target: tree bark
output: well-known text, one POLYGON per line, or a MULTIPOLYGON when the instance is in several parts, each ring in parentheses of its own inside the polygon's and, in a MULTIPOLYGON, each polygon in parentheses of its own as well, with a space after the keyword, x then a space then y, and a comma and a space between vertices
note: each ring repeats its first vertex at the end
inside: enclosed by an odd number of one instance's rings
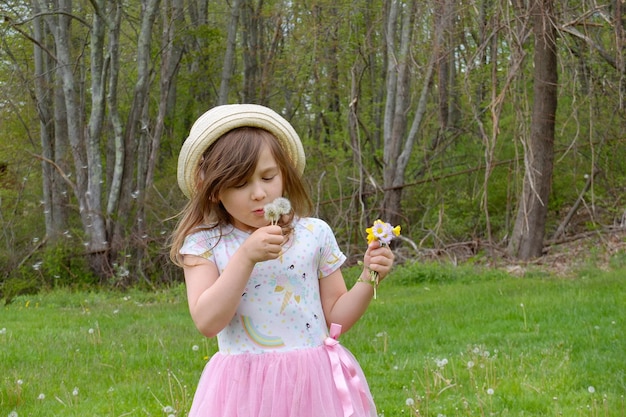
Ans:
POLYGON ((226 50, 223 62, 222 74, 218 99, 218 105, 228 104, 228 99, 230 87, 230 81, 233 75, 234 71, 237 31, 238 26, 241 0, 233 0, 232 5, 230 22, 229 23, 227 33, 228 33, 227 38, 226 50))
POLYGON ((525 171, 522 194, 520 197, 516 220, 508 249, 509 255, 519 259, 525 260, 542 256, 549 197, 551 191, 554 154, 555 118, 557 107, 557 85, 558 77, 556 39, 553 5, 553 0, 533 0, 530 10, 535 40, 534 63, 534 74, 532 122, 529 140, 525 149, 525 171))
MULTIPOLYGON (((409 131, 407 131, 410 108, 410 96, 409 92, 411 81, 409 64, 411 60, 409 48, 412 41, 413 19, 417 3, 413 2, 404 11, 401 28, 400 45, 396 51, 394 35, 398 11, 398 2, 393 1, 390 10, 387 26, 387 52, 389 56, 389 62, 387 72, 387 99, 385 111, 384 132, 384 185, 385 191, 382 214, 389 223, 396 224, 402 223, 402 210, 401 206, 405 172, 426 111, 427 99, 436 63, 437 51, 433 50, 430 57, 422 83, 419 99, 409 131)), ((436 28, 437 36, 441 28, 436 28)))

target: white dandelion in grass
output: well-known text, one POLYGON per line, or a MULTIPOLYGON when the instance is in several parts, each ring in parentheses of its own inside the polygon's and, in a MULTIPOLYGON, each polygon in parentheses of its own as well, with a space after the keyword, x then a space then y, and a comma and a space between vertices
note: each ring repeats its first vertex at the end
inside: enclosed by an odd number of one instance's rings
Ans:
POLYGON ((72 392, 72 395, 76 397, 77 396, 79 395, 79 389, 76 387, 75 386, 72 392))
POLYGON ((486 392, 487 392, 488 396, 489 394, 490 396, 494 394, 494 389, 492 388, 488 388, 486 392))
POLYGON ((595 393, 595 387, 593 386, 589 386, 587 390, 588 390, 588 392, 592 394, 595 393))
POLYGON ((12 411, 8 414, 8 417, 18 417, 18 415, 17 411, 14 410, 12 411))
POLYGON ((167 414, 171 414, 175 412, 175 410, 172 406, 168 405, 163 408, 163 412, 167 414))
POLYGON ((37 399, 41 401, 45 399, 46 398, 44 393, 40 393, 37 398, 37 399))
POLYGON ((405 401, 406 406, 411 407, 413 407, 415 404, 415 402, 413 398, 407 398, 405 401))
POLYGON ((197 351, 199 350, 199 346, 197 345, 193 345, 192 347, 192 351, 197 351))

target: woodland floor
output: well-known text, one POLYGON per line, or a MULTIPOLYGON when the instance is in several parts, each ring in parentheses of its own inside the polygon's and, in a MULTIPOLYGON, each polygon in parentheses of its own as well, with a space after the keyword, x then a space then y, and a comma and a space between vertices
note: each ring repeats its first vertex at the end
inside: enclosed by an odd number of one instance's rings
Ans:
POLYGON ((411 248, 412 244, 404 245, 396 251, 398 261, 402 262, 408 259, 416 259, 415 252, 417 251, 417 261, 435 261, 456 264, 472 263, 505 270, 512 275, 523 276, 530 272, 535 273, 546 273, 551 275, 563 277, 574 276, 576 272, 586 268, 596 268, 604 270, 615 268, 626 267, 626 228, 622 227, 617 229, 589 232, 566 236, 556 241, 547 241, 544 250, 544 256, 528 261, 521 261, 510 258, 506 253, 506 247, 491 244, 477 240, 468 242, 455 243, 436 249, 411 248))

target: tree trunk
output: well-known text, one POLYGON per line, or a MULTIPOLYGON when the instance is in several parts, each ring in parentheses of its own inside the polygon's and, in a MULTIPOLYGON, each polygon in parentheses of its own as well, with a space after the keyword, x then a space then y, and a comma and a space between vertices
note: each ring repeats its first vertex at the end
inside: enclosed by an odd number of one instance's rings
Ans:
MULTIPOLYGON (((408 55, 409 47, 412 41, 413 19, 417 3, 413 2, 410 7, 405 9, 401 27, 400 46, 396 52, 394 35, 397 22, 397 2, 393 1, 390 10, 387 28, 387 52, 390 56, 387 74, 387 99, 385 111, 384 134, 384 185, 385 191, 382 214, 387 221, 393 224, 401 224, 403 219, 401 205, 403 188, 406 169, 426 111, 428 94, 432 81, 437 55, 436 47, 432 51, 422 82, 419 100, 415 110, 410 129, 407 133, 410 104, 409 90, 411 83, 409 64, 413 58, 408 55)), ((435 29, 435 37, 439 36, 441 27, 435 29)))
POLYGON ((117 220, 111 232, 111 247, 113 251, 113 257, 121 249, 127 230, 131 230, 136 219, 136 202, 138 198, 143 199, 144 188, 137 188, 143 184, 138 181, 138 176, 146 174, 145 161, 145 153, 139 150, 147 150, 148 132, 150 124, 146 116, 146 107, 148 102, 151 72, 151 51, 152 31, 159 8, 159 0, 142 0, 141 26, 137 42, 137 79, 135 83, 132 103, 125 126, 123 145, 124 151, 124 161, 121 186, 119 196, 119 205, 115 211, 117 220))
POLYGON ((237 29, 239 18, 241 0, 233 0, 232 5, 230 22, 229 23, 227 33, 228 33, 225 56, 224 56, 221 80, 218 101, 218 105, 228 104, 228 100, 230 85, 230 81, 234 73, 235 53, 236 47, 237 29))
POLYGON ((50 56, 49 35, 36 2, 33 3, 33 14, 38 17, 33 18, 33 38, 35 42, 33 51, 35 74, 35 94, 40 124, 40 138, 42 150, 42 170, 43 184, 42 188, 46 234, 52 240, 67 230, 68 224, 68 185, 62 177, 67 173, 66 152, 66 134, 55 139, 55 132, 62 126, 55 127, 57 121, 65 120, 65 110, 57 112, 58 106, 52 105, 55 100, 57 105, 63 104, 63 97, 55 93, 54 80, 50 71, 54 66, 50 56))
POLYGON ((532 113, 532 123, 529 141, 525 149, 525 175, 516 220, 508 249, 510 255, 519 259, 525 260, 542 255, 549 196, 551 190, 554 153, 555 119, 557 107, 557 85, 558 77, 557 68, 556 33, 554 25, 553 2, 549 0, 533 0, 530 10, 535 38, 534 65, 534 95, 532 113))

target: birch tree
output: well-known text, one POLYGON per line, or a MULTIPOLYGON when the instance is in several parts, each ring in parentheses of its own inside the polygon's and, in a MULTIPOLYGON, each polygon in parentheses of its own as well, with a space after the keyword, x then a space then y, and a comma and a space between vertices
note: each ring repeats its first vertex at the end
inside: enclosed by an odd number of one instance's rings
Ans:
POLYGON ((36 84, 36 94, 39 110, 44 166, 44 201, 46 213, 51 213, 48 233, 52 233, 67 222, 56 213, 67 215, 64 189, 58 185, 60 177, 76 199, 86 254, 93 272, 104 279, 115 274, 118 254, 123 247, 130 223, 141 222, 145 190, 151 186, 166 112, 182 51, 174 46, 174 32, 182 27, 182 0, 143 0, 138 9, 117 1, 95 0, 78 6, 69 0, 42 1, 34 0, 31 6, 36 84), (134 12, 140 17, 135 52, 136 62, 134 88, 130 106, 123 106, 120 91, 127 51, 120 39, 121 27, 133 23, 124 20, 134 12), (159 106, 156 119, 152 119, 149 109, 149 100, 155 64, 152 55, 152 41, 155 24, 160 11, 163 19, 162 46, 163 63, 161 67, 159 106), (89 41, 86 52, 76 48, 78 37, 86 37, 89 41))
MULTIPOLYGON (((382 210, 385 219, 393 224, 401 223, 402 192, 404 183, 405 173, 426 109, 428 94, 433 76, 437 52, 435 47, 428 60, 419 89, 419 99, 414 107, 411 101, 412 72, 411 67, 413 60, 411 48, 414 41, 413 37, 415 28, 414 23, 418 2, 413 0, 406 3, 399 0, 392 0, 385 21, 386 50, 388 57, 386 76, 386 97, 383 129, 384 173, 383 177, 385 193, 382 210), (409 129, 409 117, 413 115, 409 129)), ((435 28, 435 32, 441 34, 441 28, 435 28)))

